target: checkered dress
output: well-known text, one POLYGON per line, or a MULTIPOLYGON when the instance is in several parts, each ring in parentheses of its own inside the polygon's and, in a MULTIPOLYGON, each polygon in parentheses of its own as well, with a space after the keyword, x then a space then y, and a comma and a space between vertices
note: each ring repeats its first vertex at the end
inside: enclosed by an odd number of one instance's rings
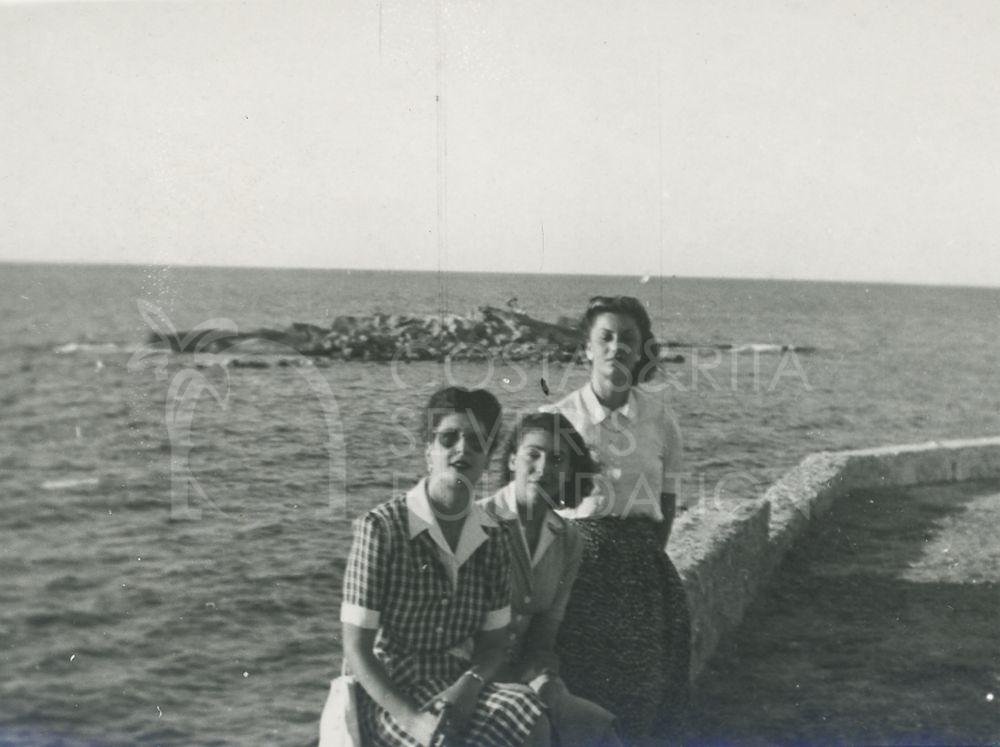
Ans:
MULTIPOLYGON (((409 538, 406 498, 399 496, 369 511, 355 523, 354 538, 344 577, 344 602, 380 612, 380 621, 373 652, 385 666, 392 681, 418 702, 425 702, 455 682, 468 667, 469 661, 452 652, 480 630, 487 614, 510 604, 509 554, 499 527, 483 527, 489 537, 459 569, 457 586, 453 586, 439 558, 437 547, 426 531, 409 538)), ((523 744, 543 710, 533 693, 507 689, 492 683, 484 687, 465 739, 476 747, 514 747, 523 744)), ((359 688, 359 708, 365 744, 416 747, 418 743, 402 730, 390 714, 382 709, 359 688)))

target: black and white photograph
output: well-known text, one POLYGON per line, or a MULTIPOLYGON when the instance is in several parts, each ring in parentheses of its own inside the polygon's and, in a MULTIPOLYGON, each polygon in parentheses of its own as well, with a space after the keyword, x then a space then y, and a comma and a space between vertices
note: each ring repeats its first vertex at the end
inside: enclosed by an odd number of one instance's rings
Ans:
POLYGON ((0 746, 21 747, 652 747, 660 745, 997 745, 1000 737, 1000 4, 983 0, 706 0, 549 0, 0 0, 0 746))

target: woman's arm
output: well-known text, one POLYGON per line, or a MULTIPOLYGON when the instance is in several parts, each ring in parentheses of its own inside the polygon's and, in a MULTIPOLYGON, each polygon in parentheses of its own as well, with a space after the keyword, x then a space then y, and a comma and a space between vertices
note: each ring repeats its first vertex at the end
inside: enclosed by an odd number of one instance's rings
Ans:
POLYGON ((525 633, 521 660, 516 674, 518 681, 528 682, 545 673, 557 676, 559 669, 559 660, 554 650, 557 634, 562 620, 547 612, 534 615, 525 633))
POLYGON ((506 641, 507 637, 507 627, 493 630, 481 631, 476 636, 469 668, 451 685, 422 707, 426 710, 430 708, 433 703, 439 701, 447 705, 447 729, 454 734, 461 734, 474 713, 481 689, 489 682, 493 680, 506 663, 507 655, 506 641))
POLYGON ((554 580, 557 588, 550 607, 534 615, 523 637, 521 681, 529 682, 544 674, 557 678, 559 670, 559 661, 555 648, 558 631, 564 617, 570 595, 582 562, 583 542, 576 526, 567 524, 557 542, 549 550, 548 560, 535 568, 535 584, 540 586, 554 580), (545 574, 544 578, 536 574, 545 574))
POLYGON ((678 498, 681 494, 682 462, 683 441, 680 429, 675 417, 669 408, 664 408, 663 452, 661 456, 662 460, 662 483, 660 499, 660 504, 663 517, 663 524, 661 528, 662 543, 664 547, 669 539, 677 508, 678 498))
POLYGON ((428 745, 439 725, 440 716, 419 708, 418 704, 408 697, 392 683, 384 666, 373 653, 376 630, 359 627, 349 623, 343 623, 343 648, 348 667, 368 695, 382 708, 389 713, 406 732, 423 745, 428 745))
POLYGON ((472 663, 471 668, 488 682, 492 681, 497 675, 506 663, 508 654, 507 647, 507 627, 490 630, 482 630, 476 635, 474 648, 471 659, 472 663))
POLYGON ((417 704, 394 685, 381 661, 374 654, 373 647, 383 610, 389 603, 389 559, 391 555, 392 537, 386 522, 370 511, 354 524, 354 537, 345 570, 341 615, 344 654, 347 666, 372 700, 391 715, 403 729, 421 744, 429 744, 438 725, 439 717, 420 710, 417 704))
POLYGON ((664 492, 660 496, 660 504, 663 517, 663 521, 659 526, 661 538, 661 544, 665 547, 669 539, 676 512, 676 494, 664 492))

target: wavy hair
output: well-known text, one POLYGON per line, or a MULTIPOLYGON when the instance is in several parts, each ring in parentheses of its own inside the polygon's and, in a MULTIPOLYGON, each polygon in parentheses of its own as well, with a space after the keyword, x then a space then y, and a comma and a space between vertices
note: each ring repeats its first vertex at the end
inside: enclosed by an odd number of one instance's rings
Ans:
POLYGON ((637 298, 629 296, 595 296, 590 299, 581 323, 586 341, 598 316, 609 313, 630 317, 635 321, 640 333, 640 342, 639 359, 631 372, 633 385, 650 380, 656 372, 659 359, 660 345, 653 334, 651 320, 644 306, 637 298))
POLYGON ((537 412, 524 415, 510 432, 501 452, 501 477, 504 484, 508 483, 514 479, 514 474, 509 465, 511 455, 516 453, 525 434, 530 431, 536 430, 550 433, 558 450, 564 439, 569 445, 571 476, 563 484, 570 482, 574 489, 568 494, 561 496, 563 505, 575 508, 580 498, 589 494, 593 486, 593 476, 598 474, 598 469, 583 438, 566 417, 559 412, 537 412))
POLYGON ((464 414, 474 419, 481 428, 479 435, 482 439, 483 453, 491 453, 497 444, 502 422, 502 409, 498 401, 489 391, 482 389, 471 390, 464 387, 451 386, 438 390, 431 395, 424 410, 423 435, 425 443, 429 443, 433 440, 436 428, 442 419, 451 414, 464 414))

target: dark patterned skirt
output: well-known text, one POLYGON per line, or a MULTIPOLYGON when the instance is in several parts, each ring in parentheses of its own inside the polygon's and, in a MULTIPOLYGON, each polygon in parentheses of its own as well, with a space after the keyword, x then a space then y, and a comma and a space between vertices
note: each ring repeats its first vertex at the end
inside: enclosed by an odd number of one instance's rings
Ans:
POLYGON ((585 542, 582 564, 559 633, 557 645, 563 678, 572 693, 601 705, 618 717, 621 733, 627 742, 643 742, 650 739, 669 740, 682 734, 689 698, 691 620, 686 596, 679 574, 660 544, 656 523, 649 519, 594 518, 576 520, 585 542))

